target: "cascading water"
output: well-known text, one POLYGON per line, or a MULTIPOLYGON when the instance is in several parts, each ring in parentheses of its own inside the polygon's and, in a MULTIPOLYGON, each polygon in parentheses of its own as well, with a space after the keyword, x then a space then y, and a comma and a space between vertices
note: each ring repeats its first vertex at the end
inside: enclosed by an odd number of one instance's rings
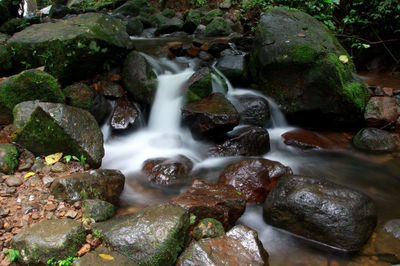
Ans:
MULTIPOLYGON (((222 158, 206 159, 201 152, 206 144, 193 140, 189 131, 180 126, 181 88, 193 72, 193 67, 183 67, 179 64, 164 59, 158 60, 148 57, 157 74, 158 80, 158 90, 151 111, 148 126, 129 135, 109 138, 105 144, 105 156, 103 160, 103 168, 120 169, 127 177, 128 183, 122 196, 126 205, 146 205, 167 200, 177 194, 166 196, 158 190, 152 193, 147 193, 146 189, 129 186, 139 175, 142 164, 147 158, 170 157, 177 155, 183 155, 191 159, 194 163, 194 170, 197 176, 208 181, 216 181, 222 169, 233 158, 222 158)), ((399 170, 395 167, 393 171, 387 167, 373 163, 365 158, 341 151, 313 151, 303 152, 286 145, 282 141, 281 134, 295 128, 289 127, 283 115, 274 102, 257 92, 246 89, 233 88, 225 77, 214 67, 217 74, 225 79, 228 89, 226 96, 230 98, 248 94, 262 97, 269 102, 271 118, 268 128, 271 140, 271 151, 263 156, 268 159, 278 161, 291 167, 295 174, 300 174, 324 177, 335 182, 340 183, 364 192, 373 198, 378 208, 379 216, 383 218, 392 218, 400 216, 400 210, 393 210, 392 206, 397 206, 400 197, 397 193, 400 189, 400 183, 396 174, 399 170)), ((308 263, 313 260, 326 262, 331 259, 338 261, 346 261, 345 257, 329 255, 315 249, 307 247, 297 238, 276 229, 266 224, 262 218, 262 208, 258 205, 249 205, 245 213, 238 222, 243 223, 257 230, 260 238, 270 255, 270 265, 293 265, 297 263, 308 263)), ((214 77, 213 91, 224 92, 223 85, 214 77)))

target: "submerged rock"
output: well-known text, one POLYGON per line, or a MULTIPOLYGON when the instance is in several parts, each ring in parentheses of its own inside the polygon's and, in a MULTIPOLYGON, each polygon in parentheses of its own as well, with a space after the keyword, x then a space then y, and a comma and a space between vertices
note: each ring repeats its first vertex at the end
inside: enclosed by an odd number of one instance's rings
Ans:
POLYGON ((20 68, 25 68, 22 63, 29 63, 32 67, 45 66, 47 71, 54 76, 62 83, 70 83, 77 80, 82 80, 107 69, 111 64, 115 64, 127 54, 127 49, 131 47, 131 43, 124 24, 119 19, 100 13, 87 13, 59 21, 55 23, 46 23, 33 25, 20 32, 13 35, 7 42, 8 46, 15 51, 14 60, 18 63, 20 68))
POLYGON ((193 162, 188 158, 184 156, 178 156, 171 158, 161 158, 149 159, 144 162, 142 168, 150 182, 160 185, 164 185, 168 186, 188 183, 192 178, 190 175, 193 166, 193 162))
POLYGON ((246 206, 246 202, 244 197, 241 193, 236 191, 233 186, 225 184, 213 184, 204 182, 196 179, 186 192, 171 200, 171 202, 179 205, 186 209, 197 217, 197 219, 209 218, 213 218, 219 221, 223 224, 225 229, 229 229, 243 213, 246 206))
POLYGON ((240 120, 241 124, 258 126, 262 127, 267 125, 270 119, 270 111, 268 102, 263 98, 259 96, 253 95, 239 95, 237 96, 233 96, 232 102, 233 102, 236 108, 240 115, 240 120))
POLYGON ((258 265, 262 266, 269 265, 268 260, 268 254, 257 236, 257 232, 243 225, 237 225, 228 232, 225 236, 216 238, 207 238, 191 243, 180 256, 176 264, 177 265, 258 265))
POLYGON ((255 127, 247 126, 245 127, 241 127, 232 131, 228 133, 229 139, 224 142, 211 147, 208 151, 208 155, 212 157, 237 156, 259 156, 264 154, 270 151, 270 141, 269 134, 267 130, 261 127, 255 127))
POLYGON ((18 104, 14 109, 14 125, 16 132, 14 141, 37 155, 46 155, 61 152, 81 158, 83 156, 92 167, 100 167, 102 159, 104 155, 103 138, 102 133, 94 117, 88 111, 63 104, 47 103, 36 101, 30 101, 18 104))
POLYGON ((396 139, 392 135, 392 134, 386 131, 380 129, 374 128, 363 128, 354 136, 353 141, 354 146, 358 149, 371 152, 391 152, 397 149, 396 139))
POLYGON ((46 264, 49 259, 54 258, 56 261, 65 259, 69 257, 75 257, 82 244, 85 244, 86 234, 85 229, 82 224, 74 220, 68 219, 62 219, 60 220, 50 220, 38 223, 16 235, 13 239, 11 244, 12 248, 18 250, 21 255, 19 259, 26 264, 46 264))
POLYGON ((108 248, 104 247, 99 247, 92 251, 75 261, 73 265, 76 266, 108 266, 112 265, 135 266, 140 266, 135 261, 131 259, 127 256, 120 253, 116 251, 112 251, 108 248), (103 256, 106 255, 112 257, 111 262, 109 257, 103 256))
POLYGON ((240 117, 234 106, 220 93, 216 93, 202 100, 190 103, 186 105, 182 108, 182 118, 185 124, 189 126, 194 137, 199 138, 218 139, 239 124, 240 117))
POLYGON ((3 173, 8 174, 12 173, 17 166, 18 166, 18 153, 19 155, 17 148, 12 144, 6 144, 0 143, 0 172, 3 173))
POLYGON ((119 201, 119 197, 124 187, 125 177, 119 170, 98 169, 96 170, 92 170, 60 177, 55 179, 50 188, 51 194, 55 196, 56 199, 63 200, 70 202, 74 202, 89 199, 100 199, 111 203, 117 205, 119 201))
POLYGON ((383 127, 389 124, 395 122, 398 117, 396 102, 395 98, 391 97, 372 97, 369 101, 365 109, 364 118, 368 127, 383 127))
POLYGON ((281 7, 267 10, 261 18, 257 28, 249 66, 252 76, 261 91, 268 96, 272 97, 282 108, 285 113, 298 124, 309 124, 329 127, 338 126, 354 127, 360 123, 365 107, 369 98, 369 92, 366 86, 352 76, 355 69, 350 57, 334 36, 328 31, 324 25, 307 14, 297 10, 291 10, 281 7))
POLYGON ((57 102, 61 103, 65 101, 64 95, 58 84, 56 79, 48 73, 38 70, 33 69, 24 71, 5 80, 0 83, 0 124, 8 124, 12 122, 12 114, 14 106, 21 102, 33 100, 39 100, 49 102, 57 102))
POLYGON ((367 241, 375 227, 377 220, 377 216, 375 206, 372 200, 365 195, 359 192, 323 179, 301 176, 283 176, 277 183, 268 195, 264 203, 263 214, 265 221, 270 224, 306 238, 317 241, 337 250, 347 252, 352 252, 360 250, 365 242, 367 241))
POLYGON ((183 247, 189 225, 189 213, 184 209, 176 205, 168 204, 163 204, 153 205, 143 209, 136 213, 117 218, 95 226, 101 230, 105 240, 111 247, 135 260, 139 265, 173 265, 183 247))
POLYGON ((235 189, 243 194, 248 202, 262 203, 268 193, 275 184, 279 178, 285 175, 292 174, 292 170, 278 162, 265 159, 247 159, 232 163, 226 166, 219 177, 218 182, 232 185, 235 189))

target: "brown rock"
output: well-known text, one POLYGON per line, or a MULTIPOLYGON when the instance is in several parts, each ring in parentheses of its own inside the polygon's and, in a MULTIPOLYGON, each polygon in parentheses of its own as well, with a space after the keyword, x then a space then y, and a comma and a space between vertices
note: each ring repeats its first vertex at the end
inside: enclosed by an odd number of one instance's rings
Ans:
POLYGON ((89 251, 90 253, 91 247, 89 244, 84 244, 79 250, 77 254, 78 257, 80 257, 88 253, 89 251))
POLYGON ((77 218, 78 213, 76 211, 72 210, 68 210, 65 215, 66 217, 74 219, 76 216, 77 218))
POLYGON ((279 178, 284 175, 292 174, 292 170, 278 162, 265 159, 246 159, 227 165, 221 174, 218 181, 221 183, 226 183, 232 185, 235 189, 243 194, 248 202, 263 203, 266 196, 279 178))
POLYGON ((182 49, 183 44, 181 43, 183 42, 174 41, 176 42, 169 42, 167 43, 167 47, 172 54, 176 56, 180 56, 179 55, 182 49))
POLYGON ((338 148, 333 142, 326 138, 316 133, 306 130, 301 129, 297 129, 281 134, 285 144, 288 145, 294 146, 303 150, 316 149, 336 149, 338 148))
POLYGON ((171 202, 177 204, 186 209, 191 213, 195 214, 198 220, 205 218, 213 218, 220 221, 224 226, 225 229, 229 229, 244 212, 246 205, 246 201, 243 195, 235 190, 233 186, 225 184, 212 184, 196 179, 192 185, 186 192, 171 200, 171 202))
POLYGON ((192 57, 196 57, 198 56, 200 52, 200 48, 196 47, 191 47, 187 49, 186 50, 186 54, 187 54, 192 57))
POLYGON ((385 87, 382 88, 382 89, 386 97, 387 96, 392 97, 393 95, 393 88, 385 87))
POLYGON ((369 101, 366 107, 364 115, 366 122, 367 127, 383 127, 396 120, 398 116, 396 108, 396 102, 394 98, 390 97, 372 97, 369 101))
POLYGON ((17 187, 23 184, 23 177, 15 175, 9 176, 8 175, 5 181, 6 184, 10 187, 17 187))

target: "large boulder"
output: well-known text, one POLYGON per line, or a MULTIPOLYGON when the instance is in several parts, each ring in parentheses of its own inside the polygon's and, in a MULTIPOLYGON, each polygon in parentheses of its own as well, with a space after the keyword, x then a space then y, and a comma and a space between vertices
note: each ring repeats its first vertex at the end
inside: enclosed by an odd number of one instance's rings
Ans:
POLYGON ((205 36, 210 37, 227 36, 231 33, 232 33, 231 25, 228 21, 221 17, 215 17, 210 24, 207 25, 205 31, 205 36))
POLYGON ((70 202, 74 202, 89 199, 98 199, 109 202, 113 204, 118 204, 120 195, 124 187, 125 177, 119 170, 99 169, 96 170, 92 170, 81 173, 77 173, 59 177, 55 179, 51 185, 50 190, 51 194, 57 199, 70 202))
POLYGON ((309 239, 320 242, 333 248, 334 249, 346 252, 352 252, 360 250, 375 228, 377 221, 377 216, 375 206, 372 200, 365 195, 359 192, 323 179, 303 176, 283 176, 276 184, 267 197, 264 204, 263 215, 266 222, 272 225, 309 239))
POLYGON ((354 146, 358 149, 369 152, 391 152, 397 149, 396 139, 392 135, 392 134, 386 131, 380 129, 374 128, 363 128, 354 136, 353 141, 354 146))
POLYGON ((224 55, 219 59, 217 64, 216 66, 227 78, 232 84, 237 85, 247 85, 248 82, 247 63, 244 55, 224 55))
POLYGON ((208 97, 198 101, 187 104, 182 108, 182 117, 183 121, 190 129, 194 137, 199 138, 218 139, 239 124, 240 117, 234 106, 220 93, 216 93, 208 97))
POLYGON ((153 102, 157 86, 157 80, 156 75, 153 70, 151 66, 147 60, 143 55, 135 51, 130 52, 124 62, 122 72, 122 79, 124 87, 130 94, 135 100, 147 108, 149 108, 153 102))
POLYGON ((150 19, 152 22, 153 26, 155 26, 157 30, 156 30, 155 34, 157 35, 162 34, 166 34, 175 32, 181 30, 183 26, 183 21, 175 17, 174 18, 170 18, 166 17, 161 14, 155 14, 150 17, 150 19))
POLYGON ((237 225, 223 236, 218 238, 208 238, 193 242, 186 248, 177 261, 176 265, 249 265, 268 266, 268 255, 257 235, 257 232, 243 225, 237 225))
POLYGON ((0 82, 0 124, 8 124, 12 122, 12 114, 14 106, 21 102, 33 100, 37 100, 51 102, 64 102, 65 98, 63 93, 54 77, 47 73, 39 70, 32 69, 24 71, 0 82))
POLYGON ((47 103, 36 101, 31 101, 27 102, 23 102, 15 106, 14 111, 14 126, 16 134, 14 141, 37 155, 46 155, 61 152, 83 158, 93 167, 100 167, 104 155, 103 138, 102 133, 94 117, 88 111, 78 108, 56 103, 47 103))
POLYGON ((151 13, 152 11, 151 3, 149 1, 143 0, 130 0, 125 3, 113 11, 113 14, 127 17, 130 16, 130 17, 134 17, 138 16, 141 12, 151 13))
POLYGON ((101 13, 88 13, 54 23, 48 23, 33 25, 20 32, 13 35, 7 42, 11 50, 15 52, 14 59, 14 63, 18 66, 23 67, 23 63, 28 63, 33 67, 44 65, 49 73, 58 78, 61 83, 72 83, 72 81, 81 80, 108 69, 111 65, 116 63, 124 57, 131 45, 130 40, 124 25, 121 20, 101 13))
POLYGON ((202 15, 200 11, 198 10, 187 10, 184 15, 184 19, 183 30, 188 33, 191 34, 195 31, 198 25, 200 25, 201 21, 201 17, 202 15))
POLYGON ((248 202, 262 203, 268 193, 280 177, 288 174, 292 174, 292 170, 278 162, 259 158, 250 159, 246 159, 227 165, 219 176, 218 182, 232 185, 235 189, 243 194, 248 202))
POLYGON ((212 86, 212 79, 211 72, 209 68, 204 67, 195 72, 189 79, 187 83, 187 86, 184 91, 185 95, 184 94, 185 101, 186 103, 190 103, 196 101, 198 101, 211 95, 213 89, 212 86))
POLYGON ((49 259, 62 260, 71 257, 75 257, 82 244, 85 244, 86 234, 85 229, 82 224, 74 220, 68 219, 62 219, 60 220, 49 220, 34 225, 30 228, 25 229, 14 237, 11 244, 12 248, 18 250, 20 253, 20 258, 21 262, 27 265, 37 264, 41 264, 45 265, 49 259))
POLYGON ((9 174, 13 172, 14 170, 18 165, 18 151, 16 147, 12 144, 6 144, 0 143, 0 172, 2 173, 9 174))
POLYGON ((360 123, 366 105, 369 98, 369 92, 366 86, 355 79, 353 73, 355 69, 348 54, 325 26, 307 14, 297 10, 291 10, 284 8, 275 8, 266 11, 261 18, 257 28, 249 66, 252 76, 261 91, 272 98, 281 105, 283 111, 297 123, 305 124, 310 123, 315 126, 318 122, 321 126, 354 126, 360 123))
POLYGON ((391 97, 371 97, 366 107, 364 115, 365 122, 368 127, 383 127, 389 124, 395 122, 398 117, 396 102, 395 98, 391 97))
POLYGON ((176 205, 167 203, 165 204, 152 205, 133 214, 114 219, 96 226, 96 230, 101 230, 105 240, 112 247, 123 254, 133 259, 141 265, 173 265, 184 245, 185 240, 190 223, 189 214, 186 210, 176 205))
POLYGON ((213 218, 219 221, 223 224, 225 229, 231 228, 236 221, 244 212, 246 205, 246 201, 242 193, 235 190, 233 186, 226 184, 213 184, 204 182, 200 180, 196 179, 186 192, 171 200, 171 202, 179 205, 186 209, 191 213, 195 214, 198 220, 205 218, 213 218))

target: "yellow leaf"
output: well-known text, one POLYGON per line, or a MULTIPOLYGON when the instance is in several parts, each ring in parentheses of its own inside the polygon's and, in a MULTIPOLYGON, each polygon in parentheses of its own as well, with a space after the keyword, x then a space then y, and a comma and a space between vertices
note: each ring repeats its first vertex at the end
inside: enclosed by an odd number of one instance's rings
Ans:
POLYGON ((347 56, 345 55, 341 55, 340 57, 339 55, 339 60, 343 63, 345 64, 348 63, 349 60, 347 56))
POLYGON ((45 160, 47 165, 51 165, 59 161, 62 157, 63 153, 54 153, 56 154, 52 154, 45 157, 45 160))
POLYGON ((100 257, 106 260, 114 260, 114 257, 111 256, 107 254, 99 254, 100 257))
POLYGON ((33 172, 29 172, 25 174, 24 177, 24 178, 28 178, 36 174, 33 172))

